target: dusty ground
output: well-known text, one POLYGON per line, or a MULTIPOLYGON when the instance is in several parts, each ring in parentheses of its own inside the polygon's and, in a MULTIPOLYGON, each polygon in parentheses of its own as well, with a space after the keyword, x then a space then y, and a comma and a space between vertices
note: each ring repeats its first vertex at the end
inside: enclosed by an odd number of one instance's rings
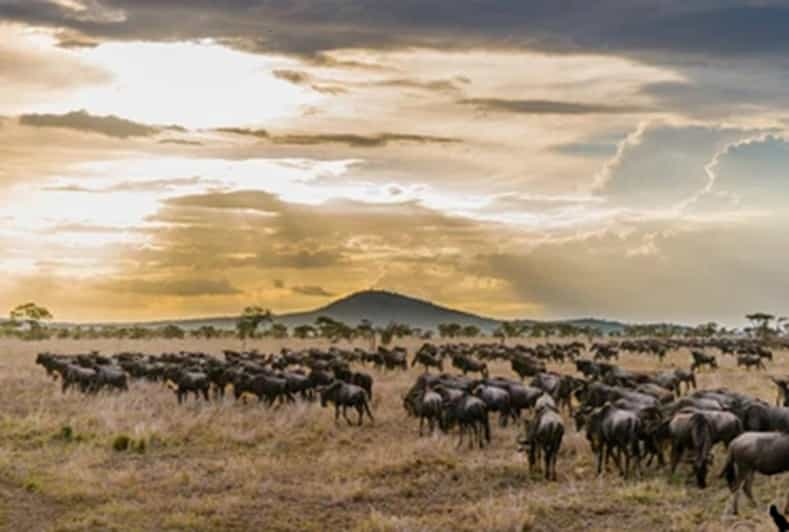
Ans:
MULTIPOLYGON (((761 507, 754 509, 744 502, 740 518, 720 517, 730 494, 722 480, 715 478, 724 460, 719 450, 708 490, 694 488, 687 467, 671 480, 664 471, 647 470, 640 481, 623 482, 612 471, 598 479, 594 477, 593 458, 583 436, 576 434, 571 422, 558 463, 559 482, 547 483, 537 474, 530 476, 523 458, 515 452, 516 429, 494 426, 493 445, 485 451, 454 450, 455 437, 417 437, 417 422, 405 417, 400 398, 419 372, 375 374, 374 425, 359 429, 335 424, 331 412, 311 403, 271 410, 254 405, 192 403, 179 407, 172 392, 159 385, 137 383, 127 394, 85 397, 75 393, 64 395, 34 362, 36 352, 46 350, 71 353, 96 349, 106 353, 127 349, 156 353, 167 350, 198 349, 219 354, 223 347, 239 347, 225 341, 140 342, 114 341, 24 343, 5 339, 0 344, 0 524, 6 530, 540 530, 773 530, 765 512, 770 502, 780 500, 788 488, 786 479, 758 477, 754 488, 761 507), (113 451, 113 441, 124 434, 133 440, 133 450, 113 451)), ((735 369, 733 359, 723 357, 720 372, 700 374, 701 387, 727 386, 774 401, 774 390, 766 374, 735 369)), ((622 366, 645 370, 658 364, 649 358, 625 355, 622 366)), ((671 353, 664 365, 689 365, 688 352, 671 353)), ((789 373, 784 352, 769 368, 770 373, 789 373)), ((283 343, 269 341, 250 346, 265 351, 279 349, 283 343)), ((496 365, 493 374, 512 375, 507 365, 496 365)), ((570 365, 552 368, 571 373, 570 365)), ((284 341, 294 347, 304 343, 284 341)))

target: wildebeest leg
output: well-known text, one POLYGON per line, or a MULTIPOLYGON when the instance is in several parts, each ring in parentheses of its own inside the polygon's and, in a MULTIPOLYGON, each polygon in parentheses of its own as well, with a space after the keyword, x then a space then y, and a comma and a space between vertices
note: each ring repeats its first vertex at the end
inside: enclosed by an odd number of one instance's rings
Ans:
POLYGON ((733 492, 732 501, 732 514, 737 515, 738 513, 739 494, 745 478, 747 474, 747 471, 743 471, 744 465, 738 464, 736 471, 737 476, 731 490, 733 492))
POLYGON ((614 462, 620 475, 626 476, 626 472, 623 470, 621 457, 622 451, 618 445, 612 445, 611 452, 614 457, 614 462))
POLYGON ((341 414, 339 405, 335 403, 335 423, 337 423, 339 422, 340 412, 341 414))
POLYGON ((597 476, 600 476, 602 473, 603 460, 604 452, 607 460, 608 451, 607 453, 607 446, 603 441, 598 448, 597 457, 597 476))
POLYGON ((545 477, 546 481, 551 479, 551 477, 552 450, 550 444, 543 449, 544 453, 544 457, 545 477))
POLYGON ((458 424, 459 436, 459 440, 457 446, 458 449, 462 446, 465 429, 464 431, 464 425, 461 423, 458 424))
POLYGON ((758 506, 752 493, 752 484, 754 479, 755 471, 751 469, 745 477, 743 484, 743 490, 753 506, 758 506))
POLYGON ((674 475, 678 464, 682 457, 684 450, 683 445, 675 443, 672 444, 671 455, 670 476, 674 475))
POLYGON ((358 426, 362 426, 363 418, 364 408, 362 404, 359 404, 355 406, 358 414, 358 426))
POLYGON ((372 423, 376 422, 371 412, 371 410, 367 401, 365 400, 362 404, 363 407, 371 421, 371 423, 372 423))
MULTIPOLYGON (((423 434, 423 427, 424 419, 425 419, 423 415, 420 415, 419 426, 419 436, 421 437, 423 434)), ((431 427, 431 434, 432 432, 432 423, 430 423, 431 427)))
POLYGON ((623 476, 624 480, 627 480, 629 478, 630 468, 630 463, 631 459, 629 451, 626 450, 624 451, 625 459, 624 473, 623 476))
POLYGON ((342 413, 344 418, 348 424, 348 425, 352 426, 353 424, 349 417, 348 418, 347 409, 347 405, 343 405, 342 408, 342 413))
POLYGON ((207 403, 209 400, 209 390, 207 387, 202 389, 204 399, 207 403))

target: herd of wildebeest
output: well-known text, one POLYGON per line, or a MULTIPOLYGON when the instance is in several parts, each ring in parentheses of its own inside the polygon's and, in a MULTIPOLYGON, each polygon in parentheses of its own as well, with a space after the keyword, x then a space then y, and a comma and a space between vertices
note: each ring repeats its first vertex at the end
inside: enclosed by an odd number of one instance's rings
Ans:
POLYGON ((404 348, 283 350, 278 354, 224 351, 224 360, 204 353, 185 352, 154 355, 125 352, 106 357, 96 352, 76 355, 38 354, 37 361, 49 375, 60 379, 63 393, 73 389, 90 395, 103 391, 127 391, 131 379, 159 382, 173 389, 180 404, 191 394, 206 401, 224 398, 229 389, 238 402, 255 396, 263 405, 280 407, 299 400, 333 404, 336 422, 341 416, 352 425, 347 409, 355 410, 359 426, 366 416, 375 423, 370 405, 374 392, 374 378, 365 368, 371 366, 381 371, 403 371, 416 366, 425 368, 401 400, 406 414, 419 420, 418 434, 457 431, 459 445, 483 448, 491 441, 491 415, 502 429, 511 424, 520 428, 514 444, 527 455, 530 468, 542 467, 546 479, 557 480, 557 460, 568 422, 584 433, 596 460, 597 475, 603 474, 612 458, 617 472, 626 479, 641 475, 642 468, 665 468, 673 475, 687 453, 697 487, 705 489, 715 447, 719 444, 729 450, 722 472, 732 493, 731 511, 736 514, 741 490, 753 503, 752 486, 755 472, 770 475, 789 470, 789 377, 770 377, 777 389, 776 405, 729 389, 697 389, 696 372, 717 370, 719 357, 734 356, 738 366, 762 371, 773 358, 772 345, 752 338, 710 338, 706 339, 641 339, 599 342, 588 345, 582 342, 544 343, 532 346, 485 343, 424 344, 410 356, 404 348), (624 352, 663 359, 668 351, 690 350, 690 367, 646 372, 629 371, 613 362, 624 352), (492 376, 487 366, 493 361, 507 361, 516 376, 492 376), (578 373, 572 375, 548 370, 547 363, 573 361, 578 373), (448 365, 458 370, 454 375, 444 372, 448 365), (668 464, 663 452, 670 449, 668 464))

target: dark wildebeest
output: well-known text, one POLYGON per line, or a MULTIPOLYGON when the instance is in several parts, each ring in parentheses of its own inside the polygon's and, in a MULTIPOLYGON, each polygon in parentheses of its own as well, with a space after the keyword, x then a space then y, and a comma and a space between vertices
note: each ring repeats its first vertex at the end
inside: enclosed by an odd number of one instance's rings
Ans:
POLYGON ((754 367, 757 369, 767 370, 763 362, 761 357, 757 355, 750 355, 747 354, 743 355, 737 355, 737 367, 743 366, 747 368, 745 369, 750 369, 754 367))
MULTIPOLYGON (((448 429, 456 423, 459 428, 459 439, 457 447, 461 447, 465 433, 470 431, 469 440, 469 448, 473 448, 474 440, 477 440, 479 448, 483 448, 485 441, 490 442, 490 427, 487 407, 482 400, 472 395, 462 392, 459 396, 455 394, 442 394, 445 420, 444 424, 448 429)), ((436 391, 446 391, 449 389, 442 387, 437 387, 436 391)))
POLYGON ((508 422, 509 417, 515 417, 512 413, 510 395, 506 389, 495 386, 482 384, 477 386, 473 389, 472 394, 482 400, 486 405, 488 412, 499 412, 499 422, 502 427, 506 427, 508 422))
POLYGON ((691 353, 693 360, 691 370, 695 372, 695 370, 700 368, 705 365, 711 369, 718 369, 718 366, 716 358, 714 355, 708 355, 705 353, 698 351, 692 351, 691 353))
POLYGON ((340 381, 336 381, 320 391, 321 406, 326 407, 329 402, 333 403, 335 407, 335 422, 339 421, 340 411, 348 424, 353 425, 347 414, 347 407, 351 406, 355 408, 358 414, 358 425, 361 426, 363 422, 363 417, 365 412, 370 419, 374 424, 374 419, 369 407, 367 393, 362 387, 340 381))
POLYGON ((737 436, 743 432, 742 424, 739 418, 730 412, 718 411, 691 411, 677 413, 668 424, 668 431, 670 435, 672 445, 670 474, 673 476, 686 448, 693 448, 696 454, 693 465, 698 487, 702 489, 706 487, 706 476, 711 458, 710 454, 713 446, 718 442, 723 442, 726 446, 737 436))
POLYGON ((185 370, 177 370, 168 372, 168 378, 176 393, 179 405, 186 398, 189 392, 193 392, 197 400, 201 393, 205 400, 209 401, 210 382, 207 375, 201 371, 185 370))
POLYGON ((626 480, 629 476, 631 458, 635 460, 635 467, 637 474, 640 468, 640 417, 632 411, 617 408, 610 404, 592 410, 587 419, 587 438, 597 452, 597 475, 602 474, 603 462, 608 462, 609 455, 614 454, 616 467, 626 480), (623 470, 621 462, 621 453, 625 454, 625 465, 623 470))
POLYGON ((773 407, 763 403, 755 402, 747 406, 743 414, 743 424, 746 431, 772 431, 789 432, 789 408, 783 407, 773 407))
POLYGON ((744 491, 751 502, 756 505, 752 490, 753 479, 756 472, 769 476, 789 471, 789 434, 776 432, 745 432, 733 440, 729 446, 727 461, 722 473, 726 477, 730 490, 733 495, 731 509, 733 514, 737 514, 740 490, 744 491))
POLYGON ((114 389, 124 391, 128 390, 128 380, 126 372, 118 367, 106 365, 98 365, 94 367, 96 372, 95 379, 95 383, 96 391, 106 388, 114 389))
POLYGON ((437 351, 436 347, 431 344, 424 344, 416 353, 412 362, 411 367, 420 364, 424 366, 426 373, 430 367, 435 367, 439 372, 443 372, 443 358, 437 351))
POLYGON ((556 468, 556 463, 565 430, 564 423, 556 409, 549 406, 544 406, 537 409, 535 417, 527 425, 526 438, 518 441, 528 453, 530 473, 538 461, 540 450, 544 454, 545 466, 545 479, 557 481, 556 468))
POLYGON ((423 387, 420 389, 415 389, 404 398, 404 406, 407 412, 412 415, 419 418, 419 435, 422 437, 424 421, 427 420, 431 435, 434 432, 436 424, 443 430, 442 415, 442 409, 443 399, 439 394, 428 387, 423 387))

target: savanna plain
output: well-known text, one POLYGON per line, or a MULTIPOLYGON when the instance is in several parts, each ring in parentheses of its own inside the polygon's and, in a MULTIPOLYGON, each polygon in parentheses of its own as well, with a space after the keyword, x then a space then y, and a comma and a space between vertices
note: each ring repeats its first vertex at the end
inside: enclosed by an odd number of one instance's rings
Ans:
MULTIPOLYGON (((75 353, 97 350, 107 355, 125 350, 149 353, 201 351, 220 357, 223 349, 241 348, 231 340, 56 340, 33 342, 5 339, 0 344, 0 526, 7 530, 43 531, 124 530, 524 530, 547 531, 570 530, 773 530, 766 508, 774 501, 781 506, 789 486, 785 477, 757 477, 754 487, 759 506, 742 505, 740 516, 723 516, 730 494, 719 474, 725 458, 723 449, 717 448, 707 490, 696 489, 688 464, 682 464, 671 479, 665 468, 644 467, 640 478, 624 481, 614 468, 597 478, 593 455, 583 434, 565 417, 567 431, 558 460, 558 481, 549 482, 537 470, 531 475, 525 457, 517 451, 516 439, 523 426, 493 427, 492 445, 482 450, 456 449, 457 434, 418 437, 418 421, 406 416, 402 399, 423 369, 386 372, 365 368, 375 379, 372 407, 376 423, 357 427, 335 422, 332 409, 305 401, 273 408, 228 397, 208 403, 192 399, 178 406, 174 392, 161 383, 132 382, 128 392, 84 395, 76 391, 66 393, 34 363, 38 352, 75 353)), ((737 368, 733 357, 719 356, 720 370, 697 373, 699 389, 725 387, 774 402, 776 393, 768 375, 789 373, 786 351, 778 351, 767 372, 737 368)), ((625 353, 618 365, 636 371, 690 366, 690 353, 685 349, 670 352, 664 361, 625 353)), ((265 339, 250 342, 247 347, 265 353, 287 348, 328 347, 326 341, 265 339)), ((490 374, 517 378, 505 362, 492 362, 490 374)), ((576 375, 571 362, 548 365, 551 370, 576 375)), ((397 343, 409 349, 410 358, 421 341, 405 339, 397 343)))

